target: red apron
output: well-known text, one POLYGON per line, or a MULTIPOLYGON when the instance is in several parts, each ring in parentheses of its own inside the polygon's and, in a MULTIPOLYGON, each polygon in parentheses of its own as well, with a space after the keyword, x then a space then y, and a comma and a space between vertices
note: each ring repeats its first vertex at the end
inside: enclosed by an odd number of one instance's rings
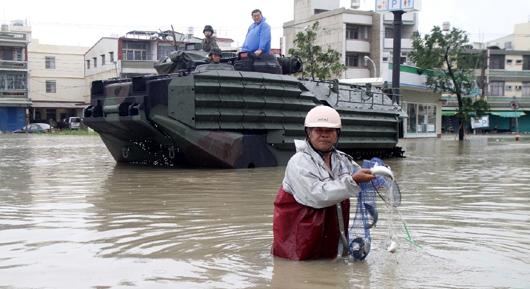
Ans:
MULTIPOLYGON (((299 204, 292 195, 284 191, 281 186, 274 203, 275 207, 274 214, 273 227, 274 241, 272 246, 271 253, 276 256, 298 261, 303 260, 325 258, 336 258, 340 234, 337 216, 337 210, 335 205, 325 208, 317 209, 299 204)), ((350 200, 347 199, 341 202, 344 224, 347 232, 349 221, 350 200)))

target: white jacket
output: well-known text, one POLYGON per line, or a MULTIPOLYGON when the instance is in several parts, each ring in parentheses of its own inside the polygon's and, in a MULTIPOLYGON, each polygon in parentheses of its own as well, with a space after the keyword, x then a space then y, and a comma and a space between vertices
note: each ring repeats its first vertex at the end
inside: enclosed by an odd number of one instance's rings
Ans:
POLYGON ((351 156, 337 150, 332 151, 331 162, 332 170, 329 169, 320 155, 312 149, 307 141, 295 140, 295 144, 297 152, 288 162, 283 183, 283 190, 293 195, 296 201, 301 204, 318 209, 328 207, 336 204, 346 199, 357 196, 361 189, 353 180, 351 176, 355 168, 360 168, 351 156))

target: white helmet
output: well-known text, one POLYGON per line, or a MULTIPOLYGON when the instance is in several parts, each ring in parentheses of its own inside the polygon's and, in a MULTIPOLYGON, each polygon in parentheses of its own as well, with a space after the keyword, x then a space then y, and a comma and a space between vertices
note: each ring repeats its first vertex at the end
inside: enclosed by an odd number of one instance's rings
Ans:
POLYGON ((305 127, 313 128, 316 127, 334 128, 341 129, 341 120, 340 116, 336 110, 328 106, 323 105, 315 107, 308 112, 305 119, 305 127))

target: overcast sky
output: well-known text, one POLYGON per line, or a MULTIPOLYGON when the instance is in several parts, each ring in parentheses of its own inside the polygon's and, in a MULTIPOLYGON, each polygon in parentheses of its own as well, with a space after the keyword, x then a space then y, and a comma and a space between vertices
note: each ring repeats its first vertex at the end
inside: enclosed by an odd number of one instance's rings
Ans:
MULTIPOLYGON (((251 14, 252 9, 260 8, 272 29, 272 48, 280 48, 279 39, 283 34, 282 24, 293 19, 293 0, 248 1, 244 0, 220 1, 216 0, 176 1, 105 1, 97 0, 78 2, 69 2, 52 0, 40 1, 4 1, 0 7, 2 23, 9 23, 13 20, 23 20, 32 26, 33 37, 46 44, 85 46, 92 47, 100 38, 114 35, 123 36, 130 30, 147 30, 154 31, 171 29, 171 24, 177 32, 186 33, 190 26, 194 27, 195 36, 203 38, 202 31, 205 24, 211 24, 218 32, 218 37, 230 38, 242 46, 248 26, 252 23, 251 14)), ((472 41, 487 41, 511 34, 515 24, 528 22, 530 14, 530 0, 422 0, 422 10, 419 15, 419 29, 422 34, 428 33, 434 25, 442 26, 442 22, 449 21, 451 26, 467 31, 472 41)), ((375 0, 361 0, 361 10, 375 10, 375 0)), ((341 7, 349 7, 350 1, 340 0, 341 7)))

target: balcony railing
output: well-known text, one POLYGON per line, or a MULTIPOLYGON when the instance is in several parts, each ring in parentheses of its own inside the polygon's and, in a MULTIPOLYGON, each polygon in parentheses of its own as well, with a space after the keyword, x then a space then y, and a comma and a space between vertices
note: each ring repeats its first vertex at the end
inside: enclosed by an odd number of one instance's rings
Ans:
POLYGON ((369 54, 370 52, 370 42, 369 42, 365 40, 347 39, 346 44, 346 51, 351 52, 361 52, 369 54))
POLYGON ((23 61, 16 61, 0 60, 0 69, 27 69, 27 62, 23 61))
POLYGON ((0 89, 0 99, 3 98, 28 98, 28 91, 26 90, 4 90, 0 89))
POLYGON ((18 33, 4 32, 0 32, 0 40, 7 40, 22 41, 26 41, 27 38, 25 33, 18 33))

